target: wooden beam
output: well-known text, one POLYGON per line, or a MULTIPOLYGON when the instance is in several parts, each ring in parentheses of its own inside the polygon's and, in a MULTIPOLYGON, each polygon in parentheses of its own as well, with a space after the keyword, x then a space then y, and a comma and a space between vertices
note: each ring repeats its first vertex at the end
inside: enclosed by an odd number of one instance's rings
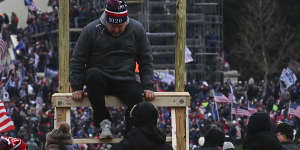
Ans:
POLYGON ((98 138, 82 138, 80 139, 73 139, 73 143, 76 144, 86 144, 101 143, 107 144, 110 143, 118 143, 123 139, 121 138, 105 139, 101 139, 101 140, 98 138))
MULTIPOLYGON (((60 0, 59 3, 59 44, 58 42, 59 48, 59 90, 62 94, 63 93, 69 92, 69 0, 60 0)), ((54 128, 58 128, 61 123, 66 122, 69 124, 71 123, 70 120, 70 109, 66 108, 58 107, 55 110, 54 124, 54 128)))
MULTIPOLYGON (((185 62, 185 58, 186 36, 186 0, 176 0, 176 38, 175 59, 175 91, 178 92, 182 92, 184 91, 184 87, 185 81, 184 82, 185 62)), ((182 108, 177 107, 176 109, 175 107, 176 123, 176 128, 177 134, 176 132, 177 145, 173 145, 174 150, 188 150, 188 142, 187 142, 189 138, 187 137, 186 128, 187 128, 186 123, 187 119, 186 118, 186 107, 182 107, 182 108)))
POLYGON ((59 47, 59 89, 60 93, 66 93, 70 92, 69 89, 69 48, 70 50, 69 45, 69 1, 67 0, 60 0, 59 3, 59 12, 60 12, 59 15, 59 47))
POLYGON ((171 108, 171 125, 172 129, 171 127, 172 135, 172 145, 173 149, 176 149, 177 145, 177 138, 176 129, 177 131, 176 124, 176 115, 175 108, 171 108))
POLYGON ((140 4, 144 2, 144 0, 128 0, 127 3, 127 4, 131 5, 129 4, 140 4))
MULTIPOLYGON (((101 140, 97 138, 82 138, 80 139, 73 139, 73 143, 76 144, 87 144, 102 143, 106 144, 113 143, 118 143, 123 139, 121 138, 105 139, 101 139, 101 140)), ((171 142, 172 138, 171 140, 171 137, 166 137, 166 142, 171 142)))
MULTIPOLYGON (((190 105, 190 96, 188 92, 155 92, 155 97, 156 97, 154 101, 150 101, 156 106, 167 107, 185 107, 190 105)), ((89 107, 91 106, 90 102, 86 96, 82 101, 76 101, 72 100, 72 93, 56 93, 52 95, 52 106, 55 107, 89 107)), ((106 96, 106 106, 117 107, 124 106, 124 105, 117 97, 113 96, 106 96)))

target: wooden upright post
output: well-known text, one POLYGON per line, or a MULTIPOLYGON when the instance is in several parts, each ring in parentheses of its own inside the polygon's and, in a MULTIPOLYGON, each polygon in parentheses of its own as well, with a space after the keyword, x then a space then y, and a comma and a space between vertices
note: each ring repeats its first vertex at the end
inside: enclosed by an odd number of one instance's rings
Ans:
MULTIPOLYGON (((184 90, 184 84, 185 62, 185 58, 186 36, 186 0, 176 0, 176 39, 175 60, 175 67, 176 73, 175 80, 175 91, 178 92, 183 92, 184 90)), ((186 107, 180 108, 176 107, 178 108, 175 108, 176 122, 176 131, 177 129, 176 137, 176 143, 177 141, 176 148, 178 150, 188 150, 187 146, 187 142, 186 142, 188 139, 186 131, 187 127, 186 120, 187 122, 186 115, 186 107)))
MULTIPOLYGON (((59 0, 59 92, 62 93, 66 93, 70 92, 69 89, 69 0, 59 0)), ((55 109, 54 128, 55 128, 59 127, 60 123, 65 122, 69 123, 70 125, 70 107, 66 108, 62 107, 63 108, 56 107, 55 109)))

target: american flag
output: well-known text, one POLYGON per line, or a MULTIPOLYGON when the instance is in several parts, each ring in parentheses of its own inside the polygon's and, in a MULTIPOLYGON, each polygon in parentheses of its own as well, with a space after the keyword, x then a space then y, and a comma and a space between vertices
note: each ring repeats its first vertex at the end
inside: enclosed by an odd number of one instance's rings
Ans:
POLYGON ((213 94, 215 102, 228 103, 232 103, 232 101, 230 100, 223 94, 214 90, 213 89, 213 94))
POLYGON ((248 103, 248 110, 251 115, 257 112, 258 111, 256 107, 252 104, 249 102, 248 103))
POLYGON ((13 122, 7 115, 7 113, 3 102, 2 101, 1 99, 0 102, 0 133, 7 132, 15 129, 14 123, 13 122))
POLYGON ((235 102, 236 98, 234 94, 234 92, 231 81, 229 79, 227 82, 228 86, 229 84, 229 89, 230 91, 229 92, 228 99, 232 101, 233 102, 235 102))
POLYGON ((236 105, 238 104, 232 103, 232 111, 231 109, 233 115, 234 114, 240 116, 251 116, 251 114, 248 110, 247 108, 240 106, 236 105))
POLYGON ((3 59, 6 55, 8 50, 8 46, 6 41, 5 41, 0 38, 0 58, 3 59))
POLYGON ((300 118, 300 106, 296 104, 298 103, 295 102, 294 102, 290 103, 290 105, 289 114, 293 115, 299 118, 300 118))
POLYGON ((213 103, 215 104, 211 105, 211 110, 212 116, 215 121, 219 120, 219 116, 218 112, 217 108, 218 110, 217 105, 217 103, 213 103))

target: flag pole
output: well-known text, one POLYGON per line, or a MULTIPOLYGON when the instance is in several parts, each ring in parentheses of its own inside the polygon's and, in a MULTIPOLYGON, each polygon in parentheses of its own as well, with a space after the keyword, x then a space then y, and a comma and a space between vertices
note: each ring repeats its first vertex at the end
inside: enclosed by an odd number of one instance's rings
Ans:
POLYGON ((233 102, 231 104, 231 111, 230 109, 231 115, 231 123, 233 119, 232 111, 232 108, 233 102))
POLYGON ((290 113, 291 100, 289 102, 288 113, 288 117, 290 113))

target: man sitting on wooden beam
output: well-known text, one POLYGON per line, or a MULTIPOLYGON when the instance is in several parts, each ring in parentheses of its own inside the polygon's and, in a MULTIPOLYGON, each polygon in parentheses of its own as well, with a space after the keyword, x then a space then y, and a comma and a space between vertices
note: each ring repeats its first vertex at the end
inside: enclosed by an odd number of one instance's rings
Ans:
POLYGON ((94 121, 101 129, 100 138, 112 138, 112 134, 110 130, 111 124, 110 114, 105 106, 105 95, 114 95, 120 98, 128 107, 125 117, 126 127, 127 132, 131 127, 129 112, 134 105, 142 101, 144 95, 146 100, 153 100, 155 96, 153 90, 153 60, 151 47, 146 35, 145 31, 141 23, 133 19, 128 17, 127 6, 125 0, 106 0, 106 9, 100 18, 90 23, 85 27, 84 27, 78 40, 70 61, 70 81, 73 92, 72 94, 73 100, 81 100, 83 96, 83 86, 87 85, 87 92, 93 109, 94 121), (136 61, 138 61, 141 80, 141 84, 136 81, 135 70, 136 61))

